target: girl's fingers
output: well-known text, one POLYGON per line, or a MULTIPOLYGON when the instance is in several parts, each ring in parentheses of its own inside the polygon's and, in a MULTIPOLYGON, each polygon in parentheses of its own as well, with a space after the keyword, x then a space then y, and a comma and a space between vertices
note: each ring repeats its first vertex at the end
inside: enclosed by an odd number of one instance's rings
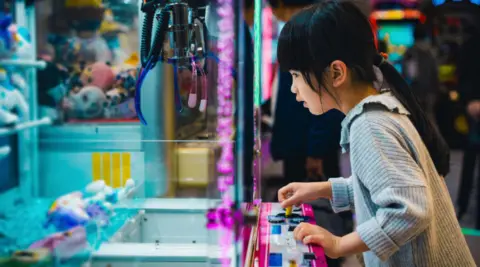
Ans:
POLYGON ((293 206, 298 206, 300 202, 297 196, 295 195, 294 195, 287 198, 280 202, 282 208, 292 207, 293 206))
POLYGON ((291 184, 288 184, 290 185, 285 186, 280 189, 279 190, 277 194, 278 200, 280 202, 282 202, 287 199, 287 197, 291 192, 292 194, 291 184))

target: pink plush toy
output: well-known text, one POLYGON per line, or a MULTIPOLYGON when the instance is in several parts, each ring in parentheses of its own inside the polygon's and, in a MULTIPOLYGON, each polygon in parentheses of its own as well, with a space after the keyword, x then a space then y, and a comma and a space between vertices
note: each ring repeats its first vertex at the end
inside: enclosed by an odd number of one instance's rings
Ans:
POLYGON ((88 245, 86 235, 86 231, 84 227, 79 226, 71 229, 67 231, 60 233, 56 233, 45 238, 32 244, 28 249, 35 249, 44 248, 49 250, 53 254, 57 257, 61 259, 69 259, 77 253, 87 248, 88 245))
POLYGON ((94 86, 100 88, 105 91, 110 89, 114 83, 115 75, 111 67, 106 64, 102 62, 98 62, 93 64, 86 67, 83 71, 81 75, 80 79, 84 86, 94 86))

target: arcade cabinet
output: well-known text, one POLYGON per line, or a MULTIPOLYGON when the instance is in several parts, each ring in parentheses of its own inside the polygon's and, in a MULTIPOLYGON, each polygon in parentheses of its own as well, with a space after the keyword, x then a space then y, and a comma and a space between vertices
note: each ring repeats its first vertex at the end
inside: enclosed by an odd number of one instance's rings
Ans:
MULTIPOLYGON (((230 266, 239 266, 233 240, 221 244, 218 239, 233 236, 232 228, 207 229, 207 212, 210 208, 228 219, 238 210, 242 200, 241 179, 232 179, 244 168, 235 161, 243 155, 233 150, 244 131, 235 127, 234 111, 254 105, 232 97, 235 92, 244 92, 242 82, 243 45, 233 43, 241 34, 239 1, 143 1, 142 6, 132 5, 133 13, 142 26, 142 43, 138 59, 141 71, 133 87, 137 93, 126 106, 128 112, 134 111, 142 120, 107 120, 84 118, 92 114, 104 114, 105 95, 114 89, 102 86, 105 78, 125 65, 102 62, 80 72, 85 78, 78 91, 66 96, 84 112, 78 120, 58 123, 40 130, 38 135, 28 128, 0 128, 0 134, 24 131, 26 135, 19 136, 20 141, 27 144, 27 152, 37 153, 37 161, 23 155, 7 164, 20 172, 11 171, 6 178, 6 169, 1 169, 0 252, 0 266, 103 266, 190 266, 221 266, 223 261, 229 261, 230 266), (180 74, 179 69, 198 85, 186 93, 187 101, 176 85, 174 77, 180 74), (158 14, 162 19, 161 25, 152 24, 158 14)), ((68 4, 71 14, 82 14, 93 7, 96 12, 102 9, 101 1, 61 1, 68 4)), ((26 10, 23 1, 16 1, 18 14, 23 7, 24 14, 16 18, 18 23, 25 21, 35 26, 35 6, 29 6, 26 10)), ((96 29, 98 21, 75 21, 76 30, 96 29)), ((30 61, 24 64, 31 68, 41 64, 30 61)), ((29 83, 34 89, 36 78, 33 74, 29 83)), ((36 90, 29 97, 37 104, 36 90)), ((31 105, 34 114, 38 112, 37 105, 31 105)), ((74 39, 80 39, 80 46, 85 43, 81 35, 74 39)), ((109 7, 115 12, 115 0, 109 7)))
POLYGON ((398 71, 401 71, 401 62, 404 54, 414 43, 413 33, 416 23, 418 23, 424 19, 423 14, 418 9, 418 5, 417 1, 373 1, 373 11, 369 20, 373 21, 376 27, 378 40, 385 43, 389 61, 396 67, 398 71))

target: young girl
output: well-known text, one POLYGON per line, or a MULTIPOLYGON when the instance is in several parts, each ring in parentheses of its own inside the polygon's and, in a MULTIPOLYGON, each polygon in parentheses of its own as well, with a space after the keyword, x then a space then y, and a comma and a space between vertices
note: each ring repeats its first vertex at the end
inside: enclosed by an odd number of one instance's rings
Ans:
POLYGON ((456 219, 454 209, 443 178, 449 171, 449 149, 436 129, 426 116, 409 87, 396 70, 377 53, 373 35, 368 19, 352 4, 347 2, 326 1, 303 10, 289 21, 281 32, 278 50, 278 59, 282 68, 289 71, 293 78, 292 91, 296 97, 313 114, 319 115, 331 109, 339 109, 347 115, 342 123, 341 144, 343 150, 350 152, 352 172, 351 178, 335 178, 321 183, 292 183, 279 190, 278 196, 283 208, 320 198, 328 198, 337 212, 355 209, 358 227, 355 232, 338 238, 319 226, 301 223, 294 231, 295 238, 304 242, 321 245, 328 257, 335 258, 363 252, 366 267, 378 266, 467 267, 476 266, 456 219))

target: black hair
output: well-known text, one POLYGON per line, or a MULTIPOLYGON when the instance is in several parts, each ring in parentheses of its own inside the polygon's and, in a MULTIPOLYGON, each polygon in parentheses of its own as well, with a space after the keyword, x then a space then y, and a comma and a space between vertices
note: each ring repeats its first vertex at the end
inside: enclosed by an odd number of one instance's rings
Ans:
POLYGON ((383 53, 388 53, 388 46, 386 42, 387 41, 382 40, 378 40, 378 52, 383 53))
POLYGON ((282 4, 287 7, 303 7, 311 5, 315 3, 319 2, 319 0, 268 0, 269 5, 274 8, 277 8, 282 4))
POLYGON ((418 41, 419 40, 423 40, 427 38, 428 36, 428 31, 425 25, 423 24, 418 24, 415 26, 414 33, 414 39, 418 41))
POLYGON ((345 63, 351 72, 355 82, 373 85, 376 78, 373 68, 374 64, 379 67, 390 87, 393 94, 410 113, 409 117, 422 139, 427 148, 439 174, 445 176, 449 171, 449 164, 450 156, 448 146, 436 127, 429 119, 423 110, 410 87, 394 67, 383 59, 376 49, 374 36, 372 28, 368 20, 358 8, 350 2, 339 2, 331 0, 326 0, 321 3, 302 10, 293 17, 283 28, 280 35, 277 54, 281 69, 285 71, 294 70, 301 72, 309 86, 317 92, 322 93, 312 84, 311 73, 316 79, 322 88, 337 101, 336 97, 325 87, 324 74, 329 65, 336 60, 340 60, 345 63))

